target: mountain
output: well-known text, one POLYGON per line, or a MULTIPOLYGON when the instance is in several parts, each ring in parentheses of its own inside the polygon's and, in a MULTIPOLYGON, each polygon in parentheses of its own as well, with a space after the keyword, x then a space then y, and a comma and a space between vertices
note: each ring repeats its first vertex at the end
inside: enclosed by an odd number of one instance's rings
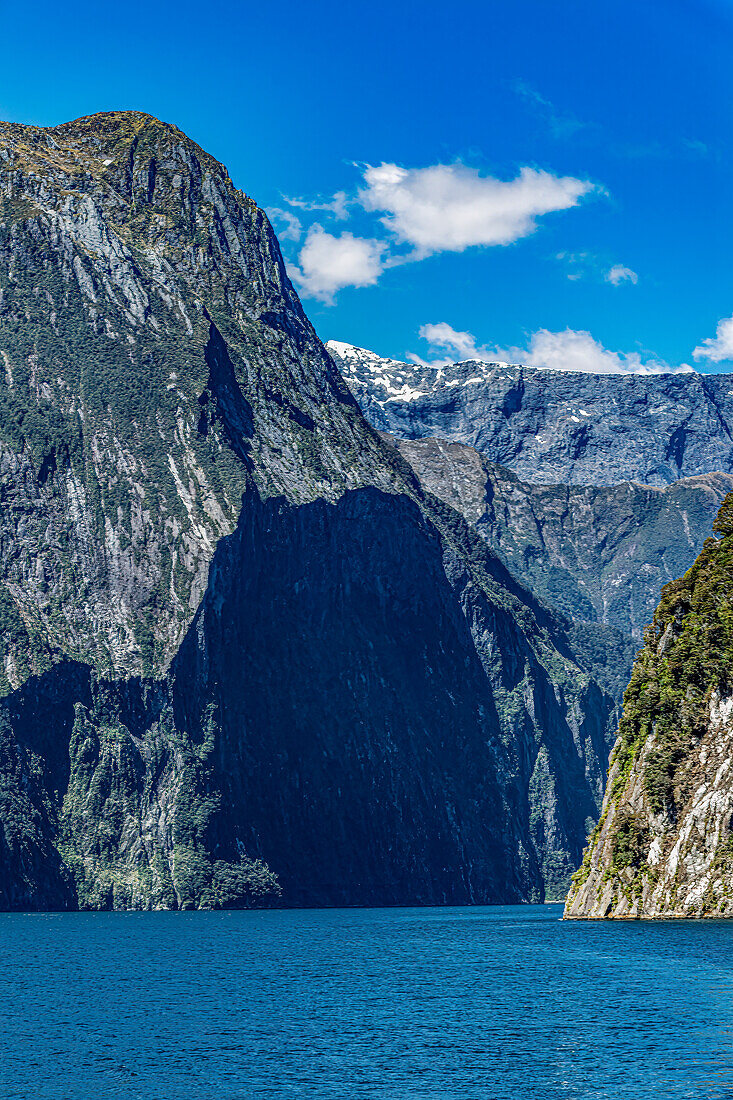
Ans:
MULTIPOLYGON (((424 488, 459 511, 517 579, 549 605, 572 619, 575 653, 619 702, 631 675, 634 654, 657 605, 662 586, 687 569, 703 546, 722 500, 733 487, 733 473, 710 471, 656 485, 617 481, 621 471, 603 456, 609 424, 620 435, 613 447, 627 465, 642 459, 659 437, 650 438, 649 405, 660 404, 659 388, 692 376, 647 376, 639 381, 650 386, 642 401, 632 393, 638 378, 605 376, 573 375, 478 363, 461 364, 435 369, 401 364, 332 340, 326 345, 372 425, 391 429, 381 433, 411 465, 424 488), (562 403, 576 384, 589 390, 588 408, 562 403), (493 460, 494 449, 513 453, 515 469, 530 469, 526 478, 493 460), (584 448, 569 447, 567 429, 576 434, 582 417, 584 448), (561 480, 543 485, 533 463, 545 461, 545 470, 561 480), (513 379, 522 395, 518 403, 507 398, 507 383, 513 379), (591 484, 577 477, 600 461, 591 484), (455 441, 465 436, 476 438, 486 451, 455 441), (565 445, 556 438, 558 430, 565 431, 565 445), (425 434, 439 427, 442 438, 425 434), (546 447, 551 437, 556 440, 550 454, 546 447)), ((686 412, 688 429, 697 434, 689 450, 704 465, 721 459, 721 437, 708 438, 707 459, 699 447, 705 409, 686 412)))
POLYGON ((733 474, 733 376, 689 373, 645 375, 600 375, 542 370, 520 366, 472 361, 439 368, 395 361, 342 342, 329 341, 327 347, 372 426, 408 440, 435 437, 472 446, 492 461, 509 468, 525 481, 540 484, 607 486, 629 481, 660 487, 686 477, 717 472, 733 474))
POLYGON ((716 473, 682 479, 661 489, 627 482, 612 486, 540 485, 520 480, 514 473, 488 460, 473 448, 436 439, 400 440, 385 434, 415 471, 424 488, 459 511, 522 583, 545 601, 576 619, 607 624, 638 641, 651 621, 664 584, 683 573, 701 550, 724 498, 733 488, 733 475, 716 473))
POLYGON ((733 493, 726 497, 715 525, 720 539, 709 538, 693 566, 679 579, 666 586, 627 691, 601 817, 567 899, 565 915, 572 918, 733 916, 733 778, 730 771, 733 735, 733 493))
POLYGON ((523 901, 562 891, 600 806, 614 700, 596 677, 569 621, 530 594, 455 510, 422 488, 409 464, 370 427, 301 309, 267 218, 230 180, 224 168, 174 127, 141 113, 112 112, 47 129, 0 123, 0 908, 192 908, 273 904, 308 905, 523 901))

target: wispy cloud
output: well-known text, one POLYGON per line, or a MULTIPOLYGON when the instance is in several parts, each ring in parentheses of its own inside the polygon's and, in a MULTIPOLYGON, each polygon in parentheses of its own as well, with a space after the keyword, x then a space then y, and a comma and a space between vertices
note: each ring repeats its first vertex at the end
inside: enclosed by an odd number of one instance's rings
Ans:
POLYGON ((571 114, 558 109, 556 105, 523 80, 516 80, 513 85, 514 91, 533 107, 544 119, 552 136, 560 139, 572 137, 582 130, 589 129, 591 125, 582 121, 571 114))
POLYGON ((705 157, 709 155, 710 150, 707 144, 699 140, 683 138, 681 142, 684 149, 693 155, 705 157))
POLYGON ((588 252, 575 252, 561 251, 556 254, 556 259, 562 263, 566 269, 565 273, 568 280, 573 281, 577 281, 584 277, 589 273, 594 272, 598 265, 597 258, 588 252))
POLYGON ((330 214, 337 220, 345 220, 348 216, 348 208, 353 199, 349 199, 345 191, 339 191, 334 194, 332 198, 327 199, 308 200, 283 196, 284 201, 291 207, 308 212, 324 212, 330 214))
POLYGON ((589 252, 577 252, 559 251, 555 258, 566 268, 566 277, 571 281, 576 281, 587 278, 597 281, 607 282, 614 286, 618 286, 625 282, 636 285, 639 280, 638 274, 629 267, 619 263, 609 265, 608 259, 589 252))
POLYGON ((277 207, 268 207, 266 212, 276 231, 280 241, 291 241, 296 242, 300 240, 303 230, 302 224, 299 218, 291 212, 277 207))
POLYGON ((717 326, 715 336, 703 340, 701 344, 694 349, 692 354, 695 360, 705 359, 711 362, 719 362, 727 360, 733 360, 733 316, 720 320, 717 326))
POLYGON ((681 155, 705 158, 713 152, 703 141, 687 137, 677 137, 663 142, 656 139, 651 140, 629 141, 622 140, 605 126, 597 122, 580 119, 570 112, 564 110, 525 80, 519 79, 510 84, 513 90, 543 122, 552 137, 559 140, 573 139, 594 145, 603 144, 606 151, 622 159, 652 159, 677 157, 681 155))
POLYGON ((571 372, 602 374, 647 374, 688 372, 693 369, 686 364, 675 368, 651 356, 643 356, 637 352, 615 352, 606 348, 587 331, 567 329, 556 333, 541 328, 531 336, 526 347, 512 347, 503 349, 479 344, 472 333, 454 330, 447 322, 422 325, 418 335, 427 341, 434 353, 430 358, 426 359, 414 354, 407 355, 410 361, 423 365, 443 366, 456 361, 475 359, 487 362, 515 363, 543 369, 571 372))
POLYGON ((628 142, 611 139, 607 142, 607 150, 614 155, 624 159, 637 160, 660 160, 675 159, 681 156, 688 158, 707 157, 715 153, 704 142, 697 140, 682 137, 664 141, 654 140, 634 142, 628 142))

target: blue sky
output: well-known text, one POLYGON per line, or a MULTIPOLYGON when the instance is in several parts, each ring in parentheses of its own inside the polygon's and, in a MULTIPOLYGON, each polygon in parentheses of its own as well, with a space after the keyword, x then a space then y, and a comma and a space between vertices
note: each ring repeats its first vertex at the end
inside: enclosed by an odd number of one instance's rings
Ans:
POLYGON ((258 4, 129 3, 111 10, 84 2, 68 7, 40 0, 29 9, 0 0, 5 45, 0 83, 0 118, 46 126, 100 110, 135 108, 175 123, 227 165, 235 182, 272 213, 306 307, 321 337, 350 341, 393 357, 460 358, 466 352, 613 370, 691 364, 702 370, 733 370, 733 301, 732 256, 733 8, 731 0, 594 3, 515 0, 511 3, 300 3, 258 4))

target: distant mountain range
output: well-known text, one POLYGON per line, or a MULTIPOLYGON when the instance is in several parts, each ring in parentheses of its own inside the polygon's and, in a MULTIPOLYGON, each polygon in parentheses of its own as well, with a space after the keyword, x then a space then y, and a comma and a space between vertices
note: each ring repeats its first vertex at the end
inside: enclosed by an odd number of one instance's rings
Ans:
POLYGON ((421 366, 387 359, 348 344, 329 340, 327 347, 372 426, 405 439, 435 437, 472 446, 492 461, 510 468, 523 480, 531 483, 608 486, 630 481, 660 487, 686 477, 715 472, 733 474, 733 375, 673 374, 591 375, 471 361, 441 367, 421 366))
POLYGON ((491 462, 472 448, 435 439, 400 440, 385 434, 412 466, 424 487, 462 513, 520 581, 543 599, 574 618, 605 623, 641 642, 644 628, 651 622, 663 584, 685 572, 701 548, 723 499, 733 488, 733 474, 714 473, 685 478, 661 489, 627 482, 612 486, 540 485, 522 481, 508 469, 491 462))
POLYGON ((518 579, 549 604, 579 623, 604 624, 621 632, 623 641, 613 634, 583 631, 590 650, 606 650, 605 668, 617 671, 607 683, 619 698, 628 680, 634 651, 655 611, 662 586, 685 571, 701 550, 722 500, 733 487, 733 473, 725 466, 730 454, 712 406, 713 394, 729 396, 733 375, 704 379, 697 375, 601 376, 565 373, 474 362, 429 369, 389 360, 350 345, 332 341, 326 345, 370 422, 383 431, 412 466, 426 489, 459 510, 518 579), (677 464, 660 467, 656 458, 686 432, 680 468, 692 467, 692 475, 673 477, 677 464), (613 437, 617 462, 606 458, 613 437), (557 483, 543 483, 542 475, 556 475, 557 483), (705 439, 702 424, 715 420, 705 439), (569 399, 578 390, 585 395, 582 401, 569 399), (653 425, 654 416, 668 434, 653 425), (647 476, 653 464, 657 478, 647 476))

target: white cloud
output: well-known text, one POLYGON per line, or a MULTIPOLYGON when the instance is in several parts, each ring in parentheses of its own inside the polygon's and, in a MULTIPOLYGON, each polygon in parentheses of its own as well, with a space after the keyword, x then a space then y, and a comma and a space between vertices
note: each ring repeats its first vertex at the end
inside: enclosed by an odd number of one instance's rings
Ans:
POLYGON ((694 349, 692 355, 696 360, 706 359, 712 362, 720 362, 726 360, 733 360, 733 316, 723 319, 718 323, 715 337, 705 339, 702 343, 694 349))
POLYGON ((645 359, 637 352, 624 353, 608 350, 587 331, 567 329, 559 332, 552 332, 543 328, 533 334, 526 349, 512 348, 500 357, 544 369, 604 374, 651 374, 675 372, 679 370, 690 371, 690 367, 673 368, 661 361, 651 358, 645 359))
POLYGON ((420 365, 443 366, 458 362, 474 359, 492 361, 494 357, 488 348, 478 346, 475 337, 469 332, 455 331, 446 321, 434 324, 424 324, 419 331, 419 336, 428 342, 432 349, 449 353, 446 357, 437 359, 433 358, 428 362, 411 352, 407 359, 420 365))
POLYGON ((305 242, 299 254, 299 266, 291 266, 289 270, 300 291, 307 297, 315 298, 330 304, 338 290, 348 286, 361 287, 375 284, 384 267, 383 255, 386 245, 378 240, 356 237, 348 231, 334 237, 317 224, 309 229, 305 242))
MULTIPOLYGON (((445 322, 421 326, 420 335, 437 351, 454 353, 453 358, 435 358, 428 361, 430 365, 438 366, 468 359, 477 359, 488 362, 508 362, 544 369, 573 372, 605 374, 647 374, 688 372, 693 369, 686 364, 674 369, 664 362, 651 358, 643 358, 638 352, 622 353, 607 350, 587 332, 568 329, 557 333, 542 328, 532 335, 526 348, 513 347, 504 349, 479 345, 472 334, 455 330, 445 322)), ((427 365, 426 360, 412 354, 407 358, 416 363, 427 365)))
POLYGON ((635 285, 638 283, 638 274, 628 267, 620 264, 615 264, 605 273, 605 280, 615 286, 617 286, 626 281, 630 282, 635 285))
POLYGON ((571 177, 557 177, 548 172, 524 167, 515 179, 508 181, 480 175, 478 171, 459 163, 450 165, 437 165, 419 169, 406 169, 394 164, 367 167, 364 172, 365 188, 358 194, 365 210, 383 213, 382 222, 398 241, 413 246, 416 259, 441 251, 461 251, 475 245, 504 245, 531 234, 536 227, 536 219, 542 215, 576 206, 583 196, 594 190, 594 184, 571 177))
POLYGON ((590 182, 524 166, 513 180, 506 181, 482 174, 460 163, 412 169, 384 163, 378 167, 361 165, 364 186, 356 196, 339 191, 330 199, 283 198, 291 209, 272 208, 269 212, 283 242, 301 242, 305 227, 292 209, 306 213, 320 212, 338 220, 347 218, 355 204, 377 217, 390 236, 380 240, 377 235, 357 237, 347 232, 335 236, 317 222, 310 224, 296 264, 291 262, 288 268, 303 295, 331 303, 341 287, 373 285, 385 269, 419 260, 441 251, 459 252, 473 246, 506 245, 534 232, 541 215, 577 206, 583 196, 603 191, 590 182))

